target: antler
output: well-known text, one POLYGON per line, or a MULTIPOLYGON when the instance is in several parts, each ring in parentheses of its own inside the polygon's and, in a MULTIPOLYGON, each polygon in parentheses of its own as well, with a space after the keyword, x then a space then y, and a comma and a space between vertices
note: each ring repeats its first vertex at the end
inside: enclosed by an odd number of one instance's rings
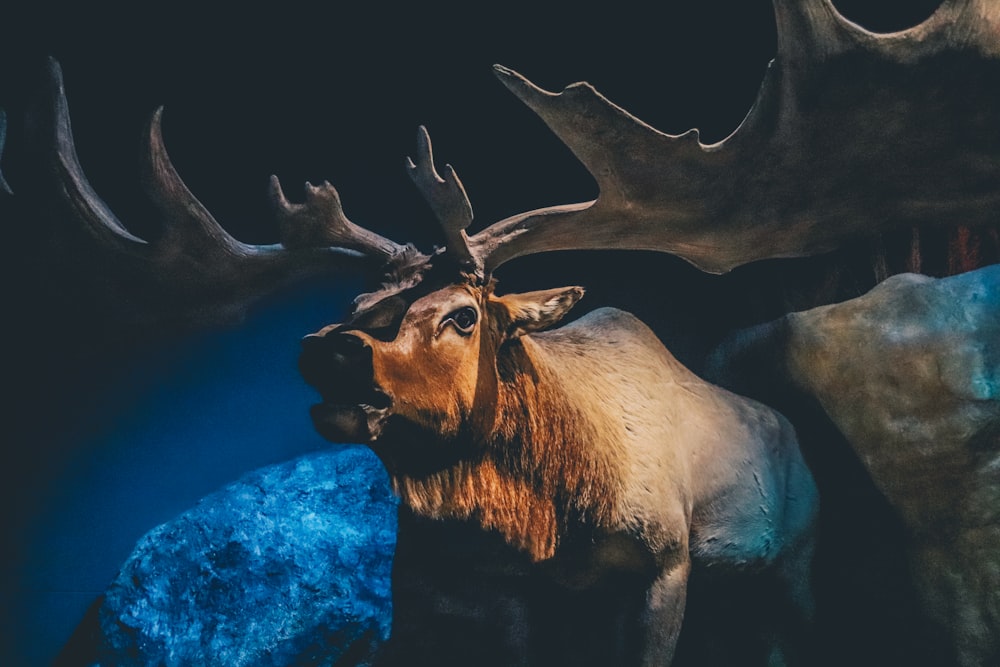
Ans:
POLYGON ((404 250, 403 246, 353 223, 345 216, 339 193, 331 184, 325 181, 321 186, 315 186, 307 182, 305 186, 306 203, 302 204, 288 203, 277 176, 272 175, 270 182, 270 195, 276 214, 283 246, 291 249, 336 246, 352 249, 387 262, 404 250))
POLYGON ((469 226, 473 218, 473 213, 470 201, 458 176, 450 164, 445 165, 445 178, 441 177, 435 169, 431 144, 428 132, 424 126, 419 126, 417 139, 418 149, 418 161, 416 165, 411 158, 407 158, 407 170, 410 176, 434 212, 440 223, 446 239, 445 251, 463 268, 474 270, 482 267, 469 249, 469 240, 464 230, 469 226))
MULTIPOLYGON (((0 158, 2 158, 6 134, 6 114, 4 109, 0 108, 0 158)), ((3 175, 2 171, 0 171, 0 194, 10 195, 13 194, 3 175)))
POLYGON ((494 67, 502 82, 544 120, 594 176, 601 192, 595 201, 533 210, 505 219, 472 236, 469 246, 487 273, 514 257, 553 250, 615 248, 663 251, 680 256, 705 271, 721 273, 755 260, 815 254, 833 249, 845 241, 898 228, 933 224, 994 225, 1000 197, 1000 113, 993 97, 1000 84, 1000 4, 989 0, 946 0, 926 22, 900 33, 876 35, 844 19, 827 0, 774 0, 780 46, 764 80, 757 101, 737 131, 719 144, 702 145, 696 129, 677 136, 661 133, 605 99, 587 83, 576 83, 556 94, 542 90, 509 68, 494 67))
POLYGON ((161 109, 150 120, 144 142, 143 185, 165 223, 162 235, 150 241, 135 236, 115 216, 90 185, 80 165, 75 148, 60 67, 53 59, 49 61, 52 160, 61 195, 102 251, 115 254, 133 273, 157 284, 176 313, 167 314, 174 319, 241 313, 245 305, 294 281, 318 274, 349 268, 360 272, 376 272, 404 247, 351 223, 345 216, 336 190, 326 182, 318 188, 307 183, 305 204, 289 204, 276 178, 272 177, 271 192, 279 223, 281 245, 251 245, 239 241, 226 232, 184 184, 168 157, 161 134, 161 109))

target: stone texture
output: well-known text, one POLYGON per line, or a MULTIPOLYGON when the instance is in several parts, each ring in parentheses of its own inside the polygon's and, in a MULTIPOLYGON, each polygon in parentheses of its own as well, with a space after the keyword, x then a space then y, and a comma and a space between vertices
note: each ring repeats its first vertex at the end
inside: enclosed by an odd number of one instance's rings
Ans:
POLYGON ((903 519, 911 568, 926 612, 950 637, 957 665, 987 665, 1000 660, 1000 285, 1000 264, 948 278, 934 279, 913 274, 896 275, 857 299, 793 314, 736 335, 715 353, 710 373, 749 393, 750 383, 734 381, 738 375, 766 377, 771 384, 785 383, 815 399, 847 440, 876 485, 903 519))
MULTIPOLYGON (((1000 265, 939 281, 910 273, 890 278, 861 298, 788 316, 793 334, 788 345, 788 365, 794 382, 814 395, 852 444, 880 488, 914 528, 935 533, 961 513, 975 523, 1000 521, 1000 507, 989 496, 983 504, 974 501, 976 517, 968 516, 967 493, 978 472, 985 472, 997 462, 996 431, 1000 426, 1000 265)), ((983 482, 998 481, 989 474, 983 482)))
POLYGON ((396 506, 383 467, 366 448, 349 447, 304 457, 257 471, 200 501, 196 507, 147 533, 139 542, 106 594, 100 617, 105 644, 101 665, 200 665, 207 666, 364 664, 376 645, 388 637, 390 618, 390 572, 396 532, 396 506))

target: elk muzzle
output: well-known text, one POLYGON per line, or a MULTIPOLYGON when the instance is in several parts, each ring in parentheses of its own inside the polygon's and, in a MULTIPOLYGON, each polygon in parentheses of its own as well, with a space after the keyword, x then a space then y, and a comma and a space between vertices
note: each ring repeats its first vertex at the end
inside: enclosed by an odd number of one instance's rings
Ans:
POLYGON ((333 330, 328 332, 306 336, 302 342, 302 349, 299 359, 299 370, 306 382, 319 392, 322 402, 311 407, 310 413, 317 431, 328 440, 341 442, 348 441, 367 443, 374 441, 380 433, 392 401, 375 383, 371 347, 363 338, 349 331, 333 330))

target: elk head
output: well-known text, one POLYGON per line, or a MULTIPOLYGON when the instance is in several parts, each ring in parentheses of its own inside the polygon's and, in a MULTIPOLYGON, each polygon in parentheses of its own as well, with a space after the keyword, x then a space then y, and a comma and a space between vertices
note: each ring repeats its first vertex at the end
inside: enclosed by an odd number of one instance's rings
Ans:
MULTIPOLYGON (((421 127, 418 138, 422 159, 416 164, 409 162, 412 177, 435 211, 449 241, 445 249, 430 256, 403 249, 389 263, 391 273, 380 291, 360 296, 348 321, 326 327, 304 339, 300 367, 303 377, 321 393, 322 401, 310 410, 317 430, 329 440, 367 442, 391 465, 436 465, 425 450, 413 459, 396 446, 413 439, 397 436, 417 430, 432 435, 439 448, 439 463, 453 462, 464 453, 453 448, 459 443, 482 445, 483 435, 493 432, 500 370, 520 336, 557 324, 584 293, 580 286, 501 296, 494 294, 495 280, 475 268, 483 266, 487 258, 472 253, 463 228, 472 220, 470 203, 454 171, 448 166, 445 179, 435 171, 427 130, 421 127)), ((275 179, 276 197, 283 214, 293 214, 296 209, 285 200, 275 179)))
POLYGON ((473 422, 491 431, 501 358, 520 336, 553 325, 561 319, 583 294, 582 288, 572 287, 496 297, 492 283, 484 284, 469 277, 413 300, 395 327, 363 328, 365 319, 379 309, 381 303, 342 324, 332 325, 306 338, 300 364, 305 379, 319 390, 324 400, 311 411, 318 431, 331 440, 347 439, 374 444, 392 422, 401 420, 451 443, 464 433, 485 432, 470 426, 473 422))

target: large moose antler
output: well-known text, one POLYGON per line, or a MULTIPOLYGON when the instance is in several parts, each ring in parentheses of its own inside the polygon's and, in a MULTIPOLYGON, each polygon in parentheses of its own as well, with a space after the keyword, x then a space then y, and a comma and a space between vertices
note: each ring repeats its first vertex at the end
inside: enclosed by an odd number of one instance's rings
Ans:
POLYGON ((661 133, 608 101, 587 83, 573 84, 557 95, 543 90, 508 68, 495 66, 500 80, 545 121, 591 172, 601 191, 596 201, 533 210, 505 219, 472 236, 470 246, 479 268, 487 273, 514 257, 553 250, 617 248, 662 251, 678 255, 707 272, 722 273, 754 260, 815 254, 832 249, 849 240, 894 229, 929 224, 977 225, 997 222, 995 212, 1000 201, 1000 116, 993 98, 1000 82, 1000 5, 990 0, 946 0, 926 22, 900 33, 876 35, 842 18, 829 1, 774 0, 780 47, 753 107, 737 131, 719 144, 703 145, 696 129, 677 136, 661 133))

